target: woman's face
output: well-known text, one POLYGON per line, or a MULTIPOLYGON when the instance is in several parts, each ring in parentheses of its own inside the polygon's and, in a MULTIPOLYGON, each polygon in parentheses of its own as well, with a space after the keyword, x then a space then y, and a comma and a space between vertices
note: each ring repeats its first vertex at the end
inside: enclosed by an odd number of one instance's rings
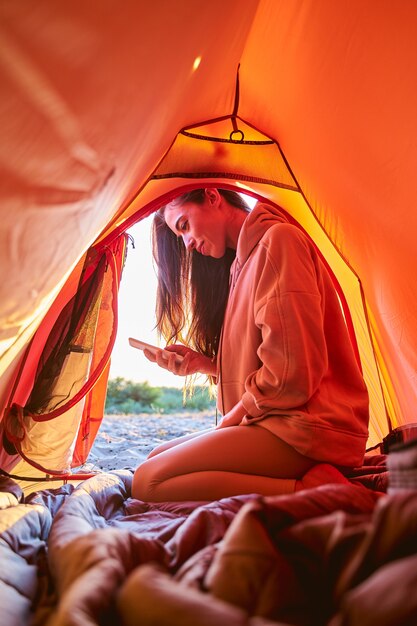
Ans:
POLYGON ((201 254, 219 259, 226 253, 227 241, 225 214, 220 207, 220 201, 216 194, 206 195, 203 203, 187 202, 180 204, 171 203, 166 206, 165 213, 165 220, 170 229, 178 236, 182 238, 187 250, 195 249, 201 254))

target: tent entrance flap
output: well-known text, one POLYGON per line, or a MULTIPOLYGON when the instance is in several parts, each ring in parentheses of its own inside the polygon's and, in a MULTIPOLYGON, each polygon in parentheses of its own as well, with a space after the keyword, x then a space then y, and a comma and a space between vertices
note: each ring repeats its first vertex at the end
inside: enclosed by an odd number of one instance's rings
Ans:
MULTIPOLYGON (((81 276, 80 287, 75 296, 64 308, 49 336, 39 363, 34 386, 25 408, 26 413, 38 416, 43 420, 48 419, 57 410, 64 405, 68 407, 72 404, 74 398, 86 383, 89 371, 102 293, 103 279, 106 263, 106 259, 104 255, 86 281, 81 276)), ((85 273, 91 265, 91 259, 86 257, 85 273)))
MULTIPOLYGON (((94 405, 91 395, 94 386, 104 374, 108 376, 108 365, 117 330, 117 299, 121 270, 125 255, 127 236, 125 235, 99 251, 92 247, 86 256, 75 293, 62 305, 49 333, 44 335, 42 325, 38 332, 46 338, 39 357, 32 388, 28 392, 29 396, 24 404, 17 401, 21 392, 17 387, 15 397, 5 415, 3 437, 9 457, 8 467, 16 465, 20 456, 29 464, 49 474, 68 472, 73 464, 74 451, 77 447, 77 463, 85 461, 93 441, 88 445, 90 430, 88 426, 92 420, 102 419, 102 415, 91 415, 94 405), (83 434, 81 442, 77 440, 80 428, 83 434)), ((51 322, 46 318, 44 324, 51 322)))

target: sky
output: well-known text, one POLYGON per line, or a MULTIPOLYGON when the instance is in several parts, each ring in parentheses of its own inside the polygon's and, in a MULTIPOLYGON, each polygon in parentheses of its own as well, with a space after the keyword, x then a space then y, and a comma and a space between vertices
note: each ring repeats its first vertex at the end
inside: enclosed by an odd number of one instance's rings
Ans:
POLYGON ((110 378, 120 377, 137 382, 142 382, 146 381, 153 386, 183 387, 184 378, 175 375, 147 360, 141 351, 130 346, 128 342, 128 337, 133 337, 155 345, 164 345, 159 342, 155 326, 155 312, 156 276, 153 264, 151 249, 151 232, 152 216, 141 221, 127 231, 133 237, 135 248, 129 242, 126 262, 121 281, 119 296, 119 319, 117 336, 111 359, 110 378))

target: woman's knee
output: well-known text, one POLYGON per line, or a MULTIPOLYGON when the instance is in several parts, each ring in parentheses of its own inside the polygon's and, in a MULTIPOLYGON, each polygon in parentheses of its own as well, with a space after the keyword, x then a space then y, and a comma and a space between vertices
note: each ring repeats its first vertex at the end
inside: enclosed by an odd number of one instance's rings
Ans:
POLYGON ((181 444, 204 435, 208 432, 210 432, 214 429, 212 428, 207 429, 191 433, 176 438, 163 443, 155 447, 149 454, 147 458, 149 459, 154 457, 161 453, 171 449, 181 444))
POLYGON ((166 442, 159 445, 152 449, 150 453, 148 454, 147 459, 153 458, 155 456, 163 452, 170 447, 167 443, 168 442, 166 442))
POLYGON ((137 468, 134 474, 132 484, 132 497, 144 501, 152 501, 152 486, 157 484, 154 467, 156 465, 150 460, 146 460, 137 468))

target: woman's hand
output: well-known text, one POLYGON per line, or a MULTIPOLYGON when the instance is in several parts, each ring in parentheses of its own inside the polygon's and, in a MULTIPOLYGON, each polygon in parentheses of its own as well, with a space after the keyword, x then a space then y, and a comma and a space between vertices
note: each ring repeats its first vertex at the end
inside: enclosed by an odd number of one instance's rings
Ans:
POLYGON ((155 362, 161 367, 177 375, 184 376, 192 375, 198 373, 204 374, 212 376, 216 376, 216 362, 209 358, 188 347, 181 344, 175 344, 164 347, 165 356, 162 349, 158 350, 154 356, 150 351, 144 350, 144 354, 150 361, 155 362), (176 359, 177 354, 183 356, 183 360, 177 363, 176 359), (166 359, 166 351, 173 353, 166 359))
POLYGON ((247 414, 245 408, 240 400, 229 412, 225 414, 221 421, 215 428, 218 429, 230 426, 236 426, 240 424, 243 418, 247 414))

